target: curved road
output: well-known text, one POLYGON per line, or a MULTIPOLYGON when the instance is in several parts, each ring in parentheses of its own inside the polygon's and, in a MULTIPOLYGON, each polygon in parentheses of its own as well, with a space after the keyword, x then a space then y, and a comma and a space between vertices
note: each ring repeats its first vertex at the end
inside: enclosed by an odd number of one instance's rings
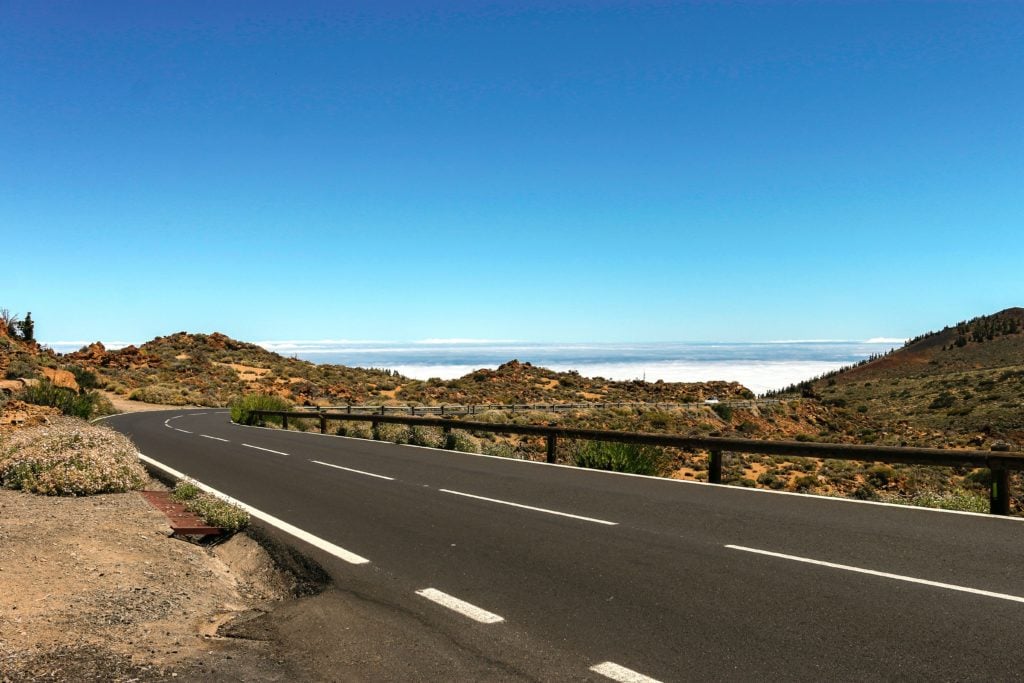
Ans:
POLYGON ((226 412, 207 409, 117 415, 105 423, 129 435, 145 456, 204 483, 307 535, 292 542, 317 559, 341 587, 405 614, 493 664, 494 678, 549 680, 857 679, 986 680, 1016 678, 1021 672, 1020 627, 1024 620, 1024 525, 1016 519, 925 510, 608 473, 356 439, 231 425, 226 412))

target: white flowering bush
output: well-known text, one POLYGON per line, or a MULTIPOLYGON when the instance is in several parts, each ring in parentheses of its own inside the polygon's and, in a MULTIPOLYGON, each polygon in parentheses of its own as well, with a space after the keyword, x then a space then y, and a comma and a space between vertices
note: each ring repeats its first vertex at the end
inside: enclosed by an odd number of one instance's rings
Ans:
POLYGON ((134 444, 125 436, 105 427, 96 426, 74 418, 55 418, 45 425, 19 430, 0 443, 0 482, 5 488, 18 489, 46 495, 78 496, 140 489, 147 480, 147 474, 139 462, 134 444))

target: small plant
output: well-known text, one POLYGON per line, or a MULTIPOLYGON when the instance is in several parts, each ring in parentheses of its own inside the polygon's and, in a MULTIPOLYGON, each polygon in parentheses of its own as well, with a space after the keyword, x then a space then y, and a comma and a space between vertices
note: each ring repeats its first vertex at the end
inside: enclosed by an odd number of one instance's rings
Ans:
MULTIPOLYGON (((256 410, 277 411, 289 411, 293 407, 287 400, 279 396, 267 394, 247 394, 231 402, 230 407, 232 421, 239 424, 251 425, 255 423, 257 417, 251 413, 256 410)), ((281 424, 281 417, 262 417, 263 422, 279 425, 281 424)))
POLYGON ((656 447, 634 444, 628 444, 615 442, 587 441, 577 451, 574 458, 576 466, 597 469, 648 475, 656 475, 665 467, 665 459, 663 451, 656 447))
POLYGON ((173 499, 179 501, 190 511, 202 518, 207 524, 224 529, 228 533, 236 532, 244 528, 249 524, 250 518, 248 513, 235 505, 203 491, 193 482, 184 480, 177 483, 171 495, 173 499))

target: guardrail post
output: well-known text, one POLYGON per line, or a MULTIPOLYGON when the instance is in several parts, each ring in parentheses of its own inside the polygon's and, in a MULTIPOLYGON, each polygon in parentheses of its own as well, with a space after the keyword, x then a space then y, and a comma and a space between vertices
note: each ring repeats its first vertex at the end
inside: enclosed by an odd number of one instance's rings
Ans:
POLYGON ((1009 470, 1001 467, 991 469, 990 514, 1001 515, 1010 515, 1009 477, 1009 470))
POLYGON ((383 404, 380 408, 380 413, 381 415, 385 415, 385 407, 383 404))
POLYGON ((722 451, 714 450, 709 451, 708 478, 709 483, 720 484, 722 479, 722 451))
POLYGON ((557 435, 553 433, 547 434, 547 455, 546 459, 547 463, 556 463, 557 435))
POLYGON ((320 417, 320 430, 321 434, 327 434, 327 418, 322 412, 319 417, 320 417))
POLYGON ((287 415, 282 415, 282 429, 288 430, 288 419, 287 415))
POLYGON ((440 415, 444 416, 445 414, 445 406, 442 404, 440 407, 440 415))
POLYGON ((348 415, 352 413, 352 405, 350 404, 348 404, 346 408, 348 409, 346 411, 348 415))
POLYGON ((372 439, 376 440, 380 440, 379 427, 379 422, 376 420, 371 420, 371 431, 372 439))
POLYGON ((414 406, 410 406, 411 415, 414 416, 416 415, 416 407, 414 406))

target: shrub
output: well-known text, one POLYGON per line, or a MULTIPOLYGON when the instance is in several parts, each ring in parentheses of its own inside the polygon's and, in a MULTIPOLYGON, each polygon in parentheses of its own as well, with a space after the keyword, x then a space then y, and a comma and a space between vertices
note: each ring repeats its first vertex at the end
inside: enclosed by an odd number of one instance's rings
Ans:
POLYGON ((182 503, 188 510, 201 517, 209 525, 221 528, 230 533, 235 532, 249 525, 250 517, 248 513, 235 505, 203 491, 196 485, 189 481, 185 480, 178 483, 171 495, 173 499, 182 503))
POLYGON ((932 410, 944 409, 947 408, 952 407, 956 400, 954 396, 946 392, 944 392, 937 397, 929 404, 928 408, 932 410))
POLYGON ((47 425, 21 430, 5 441, 4 448, 0 453, 0 480, 4 487, 48 495, 66 495, 73 496, 125 491, 139 489, 147 480, 146 472, 139 463, 135 446, 128 438, 105 427, 95 426, 73 418, 57 418, 47 425))
POLYGON ((522 457, 513 446, 505 442, 497 442, 493 443, 486 443, 482 445, 482 453, 488 455, 518 459, 522 459, 522 457))
POLYGON ((648 475, 657 475, 665 467, 665 457, 663 451, 657 447, 613 442, 587 441, 577 451, 574 458, 576 466, 597 469, 648 475))
POLYGON ((445 439, 443 433, 439 428, 416 426, 409 427, 408 444, 414 445, 439 448, 444 446, 445 439))
POLYGON ((480 453, 480 446, 478 440, 463 431, 457 430, 452 430, 447 435, 444 442, 445 449, 469 453, 480 453))
MULTIPOLYGON (((292 407, 291 403, 279 396, 266 394, 246 394, 231 402, 230 407, 232 421, 239 424, 253 425, 257 417, 250 413, 255 410, 282 411, 289 411, 292 407)), ((262 422, 281 425, 281 417, 265 417, 262 422)))
POLYGON ((869 467, 866 471, 867 481, 873 486, 877 488, 883 488, 895 480, 895 471, 888 465, 879 464, 869 467))
POLYGON ((29 379, 39 377, 38 365, 22 358, 14 358, 8 365, 5 374, 5 379, 15 379, 22 378, 29 379))
POLYGON ((728 422, 732 419, 734 411, 732 407, 725 404, 720 403, 712 406, 712 409, 723 421, 728 422))
POLYGON ((107 398, 94 391, 79 393, 67 388, 57 386, 48 380, 42 380, 32 385, 27 387, 19 394, 18 398, 26 403, 49 406, 57 408, 65 415, 84 419, 88 419, 96 415, 111 414, 117 412, 107 398))
POLYGON ((344 422, 336 431, 337 435, 355 438, 370 439, 374 438, 371 428, 369 423, 356 421, 354 422, 344 422))
POLYGON ((812 475, 804 475, 796 478, 793 484, 794 490, 803 492, 811 490, 816 486, 818 482, 816 477, 812 475))
POLYGON ((183 390, 179 387, 170 385, 158 384, 142 387, 132 390, 128 397, 130 400, 156 404, 171 405, 186 405, 190 403, 187 396, 187 390, 183 390))
POLYGON ((373 437, 375 440, 386 441, 398 444, 404 444, 409 442, 409 430, 405 425, 390 423, 377 423, 373 429, 373 437))

